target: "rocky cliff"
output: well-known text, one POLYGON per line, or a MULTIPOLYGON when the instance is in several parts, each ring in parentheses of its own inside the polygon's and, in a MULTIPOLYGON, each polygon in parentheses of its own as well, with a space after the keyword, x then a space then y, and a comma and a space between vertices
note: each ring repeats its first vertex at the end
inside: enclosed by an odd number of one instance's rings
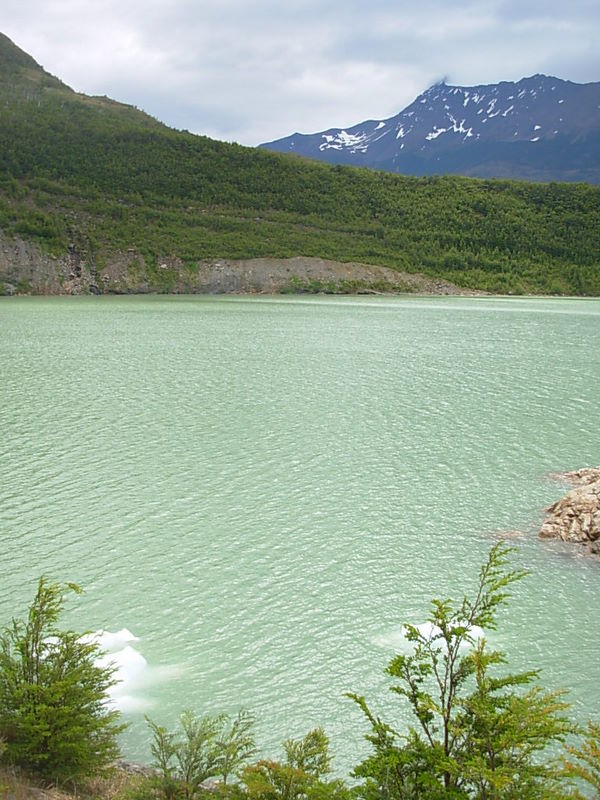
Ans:
POLYGON ((584 546, 592 553, 600 556, 600 467, 596 468, 585 468, 556 477, 575 486, 567 494, 547 509, 548 515, 539 532, 541 538, 556 538, 584 546))
POLYGON ((214 259, 198 261, 192 269, 177 258, 159 259, 156 266, 147 264, 143 257, 133 249, 95 257, 72 244, 65 256, 57 257, 44 253, 34 244, 18 239, 10 239, 0 232, 0 294, 74 295, 78 294, 191 293, 217 294, 222 293, 285 293, 320 292, 348 294, 369 293, 475 294, 481 293, 461 290, 449 282, 416 274, 402 273, 388 268, 358 263, 344 263, 311 257, 299 257, 287 259, 260 258, 247 260, 214 259))

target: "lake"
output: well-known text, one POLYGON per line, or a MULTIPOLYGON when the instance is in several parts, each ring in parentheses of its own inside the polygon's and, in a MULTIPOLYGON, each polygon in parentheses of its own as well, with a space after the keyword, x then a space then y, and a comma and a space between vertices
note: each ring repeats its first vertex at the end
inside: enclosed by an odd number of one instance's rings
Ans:
POLYGON ((149 758, 144 714, 169 727, 184 708, 213 713, 248 708, 257 713, 261 754, 279 757, 281 741, 322 723, 331 738, 338 771, 345 774, 365 749, 363 719, 344 692, 364 694, 385 719, 407 722, 399 700, 389 694, 383 669, 401 643, 401 623, 425 621, 430 597, 460 596, 470 590, 492 544, 509 531, 518 551, 512 560, 532 573, 517 586, 490 642, 508 652, 511 668, 542 667, 545 686, 569 688, 575 718, 598 715, 600 696, 600 564, 561 544, 536 539, 543 509, 566 491, 548 474, 600 463, 600 301, 583 299, 362 297, 135 297, 11 298, 0 299, 0 545, 1 549, 0 622, 24 613, 41 574, 81 584, 86 594, 69 603, 63 622, 79 630, 127 631, 113 642, 124 680, 115 697, 131 726, 122 739, 126 757, 149 758))

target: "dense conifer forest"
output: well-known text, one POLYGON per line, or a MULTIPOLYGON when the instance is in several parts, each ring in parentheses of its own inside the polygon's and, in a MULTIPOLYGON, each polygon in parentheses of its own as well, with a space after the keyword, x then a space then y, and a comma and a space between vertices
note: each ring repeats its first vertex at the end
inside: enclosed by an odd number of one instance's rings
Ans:
POLYGON ((503 293, 539 293, 600 296, 600 187, 581 184, 538 184, 453 177, 404 177, 363 169, 323 164, 218 141, 168 128, 137 109, 108 99, 77 94, 46 72, 4 36, 0 35, 0 229, 8 236, 36 242, 45 252, 60 256, 73 247, 93 258, 99 267, 114 252, 135 249, 150 267, 162 258, 177 257, 192 271, 202 259, 310 256, 349 262, 356 261, 442 277, 464 287, 503 293))

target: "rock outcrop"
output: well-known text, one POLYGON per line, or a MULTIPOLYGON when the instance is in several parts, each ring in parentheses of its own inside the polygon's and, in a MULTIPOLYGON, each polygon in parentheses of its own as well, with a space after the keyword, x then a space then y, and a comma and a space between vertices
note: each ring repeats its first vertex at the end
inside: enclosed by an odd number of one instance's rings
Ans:
POLYGON ((596 468, 585 468, 561 475, 556 477, 566 482, 574 484, 574 488, 547 509, 548 516, 540 529, 539 536, 543 538, 554 538, 584 546, 593 554, 600 555, 600 467, 596 468))
POLYGON ((177 257, 159 258, 156 264, 149 264, 133 247, 124 251, 96 253, 84 245, 72 243, 62 256, 54 256, 43 252, 38 246, 20 239, 7 237, 0 229, 0 295, 27 294, 55 295, 168 293, 177 294, 264 294, 318 292, 338 294, 411 293, 438 295, 478 295, 486 293, 462 289, 440 278, 432 278, 422 274, 401 272, 384 267, 353 262, 343 263, 314 257, 274 258, 257 258, 245 260, 218 259, 202 260, 186 265, 177 257))

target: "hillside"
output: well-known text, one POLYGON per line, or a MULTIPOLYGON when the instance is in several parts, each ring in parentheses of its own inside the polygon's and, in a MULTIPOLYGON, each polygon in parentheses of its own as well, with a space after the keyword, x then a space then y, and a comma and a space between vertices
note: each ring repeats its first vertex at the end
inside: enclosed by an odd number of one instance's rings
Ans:
POLYGON ((89 283, 79 287, 82 291, 116 290, 109 277, 116 264, 126 271, 125 291, 170 291, 181 285, 181 276, 197 274, 203 264, 219 259, 288 258, 299 256, 376 265, 450 281, 462 287, 493 291, 600 295, 600 188, 584 185, 534 184, 449 177, 407 177, 342 166, 334 166, 225 143, 170 129, 135 108, 108 99, 78 95, 44 70, 5 37, 0 37, 0 229, 4 237, 0 282, 13 284, 17 291, 68 291, 62 272, 52 285, 32 284, 26 267, 34 260, 69 268, 68 275, 89 274, 89 283))
POLYGON ((468 87, 450 86, 442 82, 431 86, 399 114, 384 120, 369 120, 345 129, 335 128, 309 135, 296 134, 261 146, 271 150, 294 153, 328 162, 381 169, 398 173, 421 175, 442 174, 458 174, 470 176, 524 179, 540 181, 578 181, 600 183, 600 83, 579 84, 544 75, 535 75, 518 81, 468 87))

